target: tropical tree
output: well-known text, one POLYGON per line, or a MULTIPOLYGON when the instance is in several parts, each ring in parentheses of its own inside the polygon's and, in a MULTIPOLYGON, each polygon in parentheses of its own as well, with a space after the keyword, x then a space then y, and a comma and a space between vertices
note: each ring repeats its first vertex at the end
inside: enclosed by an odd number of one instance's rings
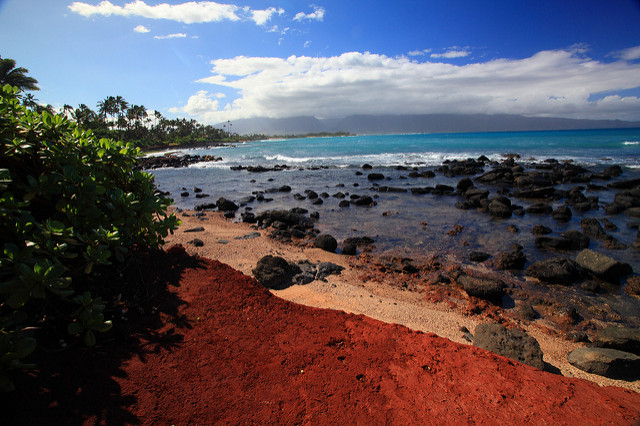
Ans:
POLYGON ((22 99, 22 104, 27 108, 31 110, 35 111, 38 105, 37 101, 39 101, 31 94, 26 94, 22 99))
POLYGON ((16 87, 21 91, 25 91, 29 90, 32 91, 39 90, 38 83, 35 78, 26 76, 28 69, 21 67, 16 68, 16 61, 12 59, 6 58, 4 59, 0 57, 0 88, 7 84, 16 87))

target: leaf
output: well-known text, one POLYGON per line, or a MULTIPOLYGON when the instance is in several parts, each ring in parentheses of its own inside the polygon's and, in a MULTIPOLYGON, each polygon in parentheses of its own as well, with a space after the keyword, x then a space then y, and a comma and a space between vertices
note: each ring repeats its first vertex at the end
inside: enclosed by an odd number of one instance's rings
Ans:
POLYGON ((92 330, 87 330, 87 331, 84 336, 83 341, 86 347, 94 347, 96 343, 96 339, 95 335, 92 330))

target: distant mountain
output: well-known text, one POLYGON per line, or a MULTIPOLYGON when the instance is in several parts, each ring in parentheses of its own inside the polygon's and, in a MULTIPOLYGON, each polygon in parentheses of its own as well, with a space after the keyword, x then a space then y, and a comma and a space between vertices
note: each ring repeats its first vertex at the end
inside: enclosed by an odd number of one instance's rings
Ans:
POLYGON ((563 130, 640 127, 640 122, 632 122, 616 120, 595 120, 537 117, 529 117, 505 114, 495 115, 475 114, 471 115, 453 114, 429 114, 427 115, 355 115, 339 119, 319 119, 307 116, 284 118, 261 118, 243 119, 232 122, 232 131, 239 134, 290 135, 300 135, 310 133, 333 132, 347 132, 355 134, 431 133, 479 132, 558 130, 563 130))

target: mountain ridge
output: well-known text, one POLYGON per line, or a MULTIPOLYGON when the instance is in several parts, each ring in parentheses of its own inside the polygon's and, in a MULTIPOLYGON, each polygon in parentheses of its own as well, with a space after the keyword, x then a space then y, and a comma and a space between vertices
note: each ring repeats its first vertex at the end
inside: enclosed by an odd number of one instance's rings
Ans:
POLYGON ((232 124, 232 132, 243 135, 262 134, 267 136, 284 135, 301 135, 311 133, 326 133, 345 132, 356 134, 432 133, 504 132, 509 131, 580 130, 630 128, 640 127, 640 122, 633 122, 618 120, 599 120, 552 117, 528 117, 520 115, 502 114, 431 114, 397 115, 388 114, 386 115, 353 115, 342 118, 320 119, 310 116, 304 116, 281 118, 271 118, 263 117, 235 120, 232 124))

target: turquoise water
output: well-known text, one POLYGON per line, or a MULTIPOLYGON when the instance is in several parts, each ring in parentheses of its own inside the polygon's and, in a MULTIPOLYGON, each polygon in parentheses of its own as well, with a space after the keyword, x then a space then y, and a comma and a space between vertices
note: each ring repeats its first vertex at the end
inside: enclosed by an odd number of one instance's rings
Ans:
POLYGON ((498 161, 504 153, 519 153, 524 160, 532 157, 541 160, 553 158, 560 160, 572 160, 585 165, 606 164, 622 164, 632 167, 640 167, 640 129, 524 132, 390 135, 380 135, 274 140, 242 143, 233 148, 227 147, 205 150, 191 150, 198 153, 222 156, 224 161, 209 167, 226 167, 234 165, 270 165, 283 163, 301 166, 329 166, 340 167, 361 165, 364 161, 374 166, 417 165, 440 165, 444 160, 451 159, 478 158, 481 154, 498 161))

